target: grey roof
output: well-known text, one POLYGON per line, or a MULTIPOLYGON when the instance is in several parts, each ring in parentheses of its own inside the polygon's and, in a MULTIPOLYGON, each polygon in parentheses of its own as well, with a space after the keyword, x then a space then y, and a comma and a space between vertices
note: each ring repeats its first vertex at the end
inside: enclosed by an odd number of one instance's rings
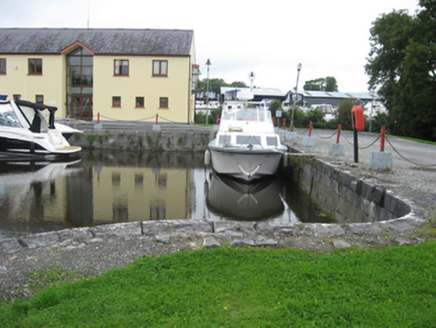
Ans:
POLYGON ((140 55, 157 55, 186 56, 190 55, 193 37, 193 30, 164 30, 142 29, 62 29, 40 28, 0 28, 0 53, 35 54, 59 54, 65 49, 77 42, 79 42, 97 54, 140 55))
POLYGON ((318 91, 314 91, 298 90, 298 93, 301 94, 306 97, 319 98, 340 98, 367 99, 374 99, 378 97, 377 95, 368 93, 345 92, 340 92, 318 91))

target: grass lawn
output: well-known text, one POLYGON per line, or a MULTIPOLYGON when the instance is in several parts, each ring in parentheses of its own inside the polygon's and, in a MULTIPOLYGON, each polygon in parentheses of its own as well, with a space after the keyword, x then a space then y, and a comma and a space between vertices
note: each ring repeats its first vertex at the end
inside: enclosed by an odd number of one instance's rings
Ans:
POLYGON ((119 327, 153 326, 178 327, 279 327, 324 326, 430 327, 436 325, 436 241, 414 246, 393 247, 382 250, 366 250, 350 249, 329 254, 313 254, 291 249, 282 250, 221 248, 187 252, 164 256, 143 258, 126 268, 113 270, 93 279, 62 283, 55 287, 44 289, 29 300, 0 304, 0 322, 2 327, 36 327, 49 326, 98 327, 102 326, 119 327))

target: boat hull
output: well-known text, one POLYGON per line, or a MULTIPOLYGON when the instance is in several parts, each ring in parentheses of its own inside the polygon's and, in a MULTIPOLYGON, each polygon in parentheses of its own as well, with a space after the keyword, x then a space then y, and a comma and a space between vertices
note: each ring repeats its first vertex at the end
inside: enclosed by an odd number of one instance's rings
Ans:
POLYGON ((229 175, 235 178, 247 181, 255 180, 266 176, 270 176, 276 173, 283 155, 284 151, 273 149, 261 149, 257 150, 249 149, 230 149, 226 147, 215 147, 209 146, 213 168, 217 173, 229 175))
POLYGON ((59 156, 73 154, 81 151, 81 147, 66 145, 63 147, 58 148, 54 148, 45 136, 37 138, 30 138, 27 136, 21 136, 17 134, 4 133, 0 132, 0 151, 4 154, 22 155, 35 156, 59 156))

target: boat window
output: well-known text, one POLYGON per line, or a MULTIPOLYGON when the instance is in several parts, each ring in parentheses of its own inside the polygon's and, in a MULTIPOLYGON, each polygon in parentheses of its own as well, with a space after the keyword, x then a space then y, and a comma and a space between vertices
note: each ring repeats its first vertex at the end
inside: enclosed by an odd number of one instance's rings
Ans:
POLYGON ((244 144, 259 145, 261 144, 261 140, 260 136, 247 136, 241 135, 243 136, 237 136, 236 139, 236 143, 240 145, 244 144))
POLYGON ((229 135, 220 135, 219 138, 219 144, 230 144, 231 138, 231 136, 229 135))
POLYGON ((278 144, 277 137, 273 136, 269 137, 266 137, 267 145, 268 146, 277 146, 278 144))
POLYGON ((18 118, 12 108, 9 104, 4 104, 6 105, 0 105, 0 125, 3 126, 17 127, 21 127, 18 118))

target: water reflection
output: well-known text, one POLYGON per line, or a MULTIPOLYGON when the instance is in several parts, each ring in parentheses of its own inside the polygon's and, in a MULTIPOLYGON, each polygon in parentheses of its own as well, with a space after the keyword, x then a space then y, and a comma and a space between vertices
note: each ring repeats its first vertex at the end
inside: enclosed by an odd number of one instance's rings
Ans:
POLYGON ((277 217, 283 214, 285 208, 281 196, 281 187, 278 179, 274 177, 260 180, 254 183, 248 184, 236 181, 227 177, 213 173, 211 176, 210 184, 207 195, 207 205, 209 210, 221 216, 237 220, 264 220, 277 217))
POLYGON ((88 152, 84 151, 78 159, 65 163, 0 162, 0 229, 3 235, 5 231, 31 232, 55 230, 67 227, 78 227, 130 221, 183 219, 197 219, 224 220, 228 219, 249 220, 268 220, 282 222, 319 221, 309 203, 307 210, 291 210, 290 205, 297 196, 296 204, 303 202, 297 199, 305 195, 296 194, 293 187, 283 184, 281 179, 264 180, 252 185, 240 184, 232 180, 215 176, 203 163, 203 153, 180 153, 88 152))

